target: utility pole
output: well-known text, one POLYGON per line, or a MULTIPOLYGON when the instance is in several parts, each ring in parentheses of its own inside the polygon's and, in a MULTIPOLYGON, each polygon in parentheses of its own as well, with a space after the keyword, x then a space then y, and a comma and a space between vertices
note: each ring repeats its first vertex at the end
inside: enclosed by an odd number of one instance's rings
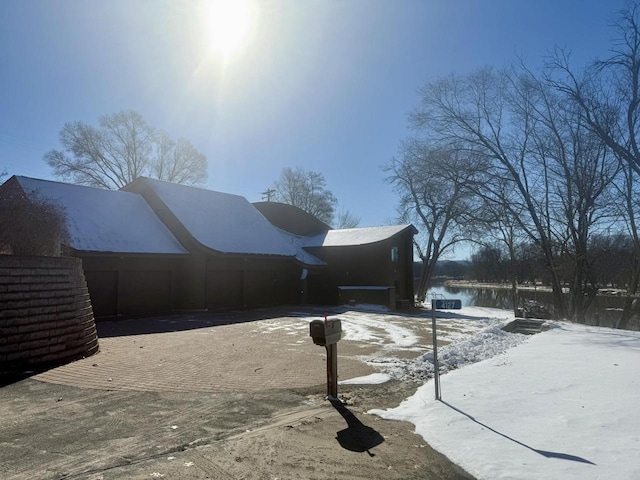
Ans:
POLYGON ((276 191, 275 189, 269 189, 268 187, 268 189, 261 193, 263 202, 264 201, 271 202, 273 195, 275 195, 276 191))

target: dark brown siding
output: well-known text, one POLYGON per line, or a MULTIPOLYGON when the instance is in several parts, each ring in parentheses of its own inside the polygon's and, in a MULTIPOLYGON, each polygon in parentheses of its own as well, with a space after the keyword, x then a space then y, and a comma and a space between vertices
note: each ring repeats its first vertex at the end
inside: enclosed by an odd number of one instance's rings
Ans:
POLYGON ((118 271, 85 271, 85 275, 94 311, 95 317, 105 317, 118 315, 118 271))
POLYGON ((172 271, 167 271, 159 270, 157 271, 126 271, 122 272, 122 283, 121 290, 123 294, 123 299, 121 303, 121 308, 128 313, 135 314, 139 314, 161 312, 166 312, 172 310, 172 271))
POLYGON ((337 286, 376 286, 395 287, 395 299, 413 301, 412 265, 413 261, 412 231, 407 230, 387 240, 366 245, 352 246, 308 248, 310 252, 327 263, 329 268, 309 275, 309 302, 334 304, 340 302, 337 286), (392 261, 391 251, 393 247, 398 247, 398 262, 392 261))
POLYGON ((116 315, 131 315, 153 313, 163 313, 184 308, 182 299, 178 295, 177 283, 178 273, 185 258, 157 255, 135 256, 124 256, 104 254, 82 256, 87 283, 92 300, 96 305, 95 317, 104 317, 116 315))
POLYGON ((92 300, 96 306, 96 317, 158 313, 164 313, 175 310, 217 309, 288 304, 297 304, 300 300, 300 277, 302 268, 296 265, 293 259, 283 258, 207 255, 197 253, 186 257, 146 256, 91 255, 84 257, 85 273, 92 300))
POLYGON ((243 306, 243 272, 240 270, 219 270, 217 271, 207 271, 206 304, 207 309, 214 309, 243 306))
POLYGON ((206 302, 208 308, 212 309, 226 307, 248 307, 298 303, 300 299, 300 277, 302 268, 297 266, 292 259, 256 257, 224 256, 211 256, 207 263, 206 302))

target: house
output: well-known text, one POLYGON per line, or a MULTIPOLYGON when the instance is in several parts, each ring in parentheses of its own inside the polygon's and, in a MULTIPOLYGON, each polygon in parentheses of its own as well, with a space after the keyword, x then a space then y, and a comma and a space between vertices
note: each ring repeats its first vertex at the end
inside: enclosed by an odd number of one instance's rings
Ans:
POLYGON ((179 284, 182 308, 192 309, 233 307, 300 303, 300 280, 303 269, 321 266, 325 263, 307 253, 279 231, 243 197, 214 191, 143 178, 139 178, 124 188, 127 192, 139 194, 190 253, 180 273, 179 284))
POLYGON ((307 285, 309 303, 322 304, 335 304, 353 301, 361 303, 377 303, 385 305, 394 310, 398 307, 413 305, 413 237, 418 231, 411 225, 403 225, 341 229, 332 229, 311 215, 293 206, 270 202, 253 203, 272 224, 296 236, 301 248, 326 263, 327 268, 310 270, 307 285))
POLYGON ((17 176, 13 176, 0 188, 2 192, 10 191, 14 194, 20 193, 30 198, 37 197, 54 202, 61 206, 66 215, 69 232, 68 254, 81 258, 95 316, 111 316, 123 313, 134 314, 169 310, 178 305, 177 284, 178 272, 189 253, 162 222, 140 195, 127 192, 113 191, 17 176))
MULTIPOLYGON (((0 187, 0 192, 20 193, 28 198, 40 197, 57 203, 65 212, 69 228, 68 254, 81 258, 96 317, 143 314, 176 310, 193 310, 303 303, 337 303, 345 299, 340 293, 351 287, 365 287, 392 290, 395 298, 413 302, 412 282, 406 282, 406 264, 412 262, 412 239, 415 229, 411 226, 334 230, 308 214, 286 204, 252 205, 244 197, 140 177, 118 192, 19 176, 14 176, 0 187)), ((387 297, 384 302, 394 309, 396 304, 387 297)))

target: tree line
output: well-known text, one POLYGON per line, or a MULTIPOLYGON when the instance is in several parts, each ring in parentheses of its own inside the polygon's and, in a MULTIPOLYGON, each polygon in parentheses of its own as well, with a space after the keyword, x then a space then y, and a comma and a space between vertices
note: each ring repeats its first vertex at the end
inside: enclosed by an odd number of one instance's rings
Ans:
MULTIPOLYGON (((509 283, 514 275, 518 284, 530 284, 539 283, 550 284, 551 280, 543 258, 535 244, 523 242, 516 245, 513 257, 503 244, 497 243, 479 247, 471 256, 468 268, 463 276, 485 283, 509 283)), ((587 251, 589 263, 593 266, 592 273, 595 287, 608 289, 625 290, 632 281, 634 271, 631 267, 633 252, 633 240, 630 236, 620 235, 595 236, 590 242, 587 251)), ((558 267, 563 285, 569 285, 573 273, 572 258, 560 255, 558 259, 558 267)))
POLYGON ((618 279, 628 291, 627 302, 618 325, 624 329, 631 317, 640 282, 640 238, 638 234, 640 163, 638 132, 640 124, 640 7, 636 2, 617 14, 613 25, 615 36, 609 57, 576 70, 567 51, 559 48, 552 49, 542 68, 534 70, 518 59, 505 69, 486 67, 465 75, 454 74, 428 82, 420 89, 420 102, 408 118, 414 134, 403 142, 398 156, 386 165, 387 177, 399 193, 401 218, 413 222, 422 233, 416 240, 416 249, 424 264, 417 293, 423 301, 436 263, 442 255, 464 241, 499 249, 480 249, 483 256, 498 254, 514 292, 523 275, 518 263, 525 249, 535 257, 553 291, 554 307, 559 316, 582 320, 604 278, 604 260, 621 240, 624 245, 624 280, 618 279))

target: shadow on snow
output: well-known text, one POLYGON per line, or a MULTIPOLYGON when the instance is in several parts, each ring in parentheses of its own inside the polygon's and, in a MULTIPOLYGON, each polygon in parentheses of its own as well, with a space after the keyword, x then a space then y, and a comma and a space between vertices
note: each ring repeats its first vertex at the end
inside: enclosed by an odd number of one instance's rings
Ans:
POLYGON ((564 453, 547 451, 534 448, 504 434, 479 421, 469 414, 442 400, 439 400, 445 405, 468 418, 479 425, 506 439, 511 441, 547 458, 556 458, 564 460, 571 461, 593 465, 597 465, 594 463, 581 457, 564 453))

